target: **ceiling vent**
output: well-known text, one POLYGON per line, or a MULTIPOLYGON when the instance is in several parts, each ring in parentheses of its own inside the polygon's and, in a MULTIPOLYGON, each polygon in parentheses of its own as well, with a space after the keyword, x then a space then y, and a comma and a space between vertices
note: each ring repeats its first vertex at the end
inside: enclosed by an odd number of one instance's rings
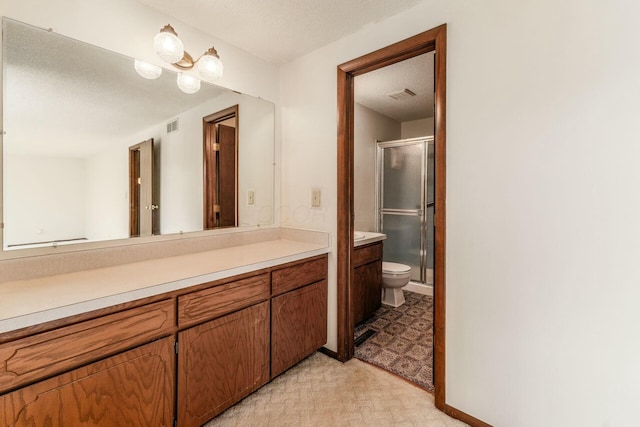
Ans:
POLYGON ((167 123, 166 127, 167 131, 168 134, 173 132, 178 131, 178 119, 175 119, 174 121, 167 123))
POLYGON ((409 98, 415 96, 416 94, 410 90, 405 88, 405 89, 388 93, 386 95, 396 100, 401 100, 409 98))

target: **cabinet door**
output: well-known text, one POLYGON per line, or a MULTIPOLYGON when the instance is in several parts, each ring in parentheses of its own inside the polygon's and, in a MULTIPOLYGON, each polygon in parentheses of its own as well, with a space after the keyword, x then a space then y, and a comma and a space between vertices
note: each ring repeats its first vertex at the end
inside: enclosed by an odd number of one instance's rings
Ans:
POLYGON ((106 359, 11 392, 0 397, 0 421, 7 426, 63 426, 171 426, 173 418, 174 394, 174 373, 175 359, 173 338, 165 338, 106 359))
POLYGON ((327 282, 324 280, 287 293, 276 297, 272 298, 272 315, 271 330, 272 357, 271 374, 272 378, 278 375, 324 345, 327 339, 327 282))
POLYGON ((354 326, 372 316, 375 311, 381 306, 382 292, 382 253, 383 247, 381 242, 380 242, 356 248, 352 260, 354 268, 353 273, 351 308, 352 309, 354 326))
POLYGON ((365 319, 365 308, 366 302, 365 289, 367 281, 366 273, 368 272, 365 266, 355 267, 351 291, 351 302, 354 327, 365 319))
MULTIPOLYGON (((358 287, 361 288, 362 301, 354 301, 354 304, 358 304, 362 307, 360 311, 362 318, 354 323, 358 323, 371 317, 377 309, 381 307, 382 291, 382 261, 376 261, 357 268, 355 270, 355 282, 359 282, 358 287)), ((353 312, 357 313, 358 309, 353 312)))
POLYGON ((175 322, 175 303, 171 300, 165 300, 58 328, 26 337, 0 345, 0 394, 76 368, 149 342, 172 333, 175 322))
POLYGON ((182 427, 199 426, 234 404, 267 382, 269 378, 269 302, 259 304, 191 328, 179 333, 178 370, 178 424, 182 427))

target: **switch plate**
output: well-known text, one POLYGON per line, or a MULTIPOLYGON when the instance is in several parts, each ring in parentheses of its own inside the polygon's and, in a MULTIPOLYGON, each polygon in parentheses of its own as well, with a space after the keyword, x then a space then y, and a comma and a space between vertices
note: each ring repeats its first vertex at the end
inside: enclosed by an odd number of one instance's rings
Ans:
POLYGON ((311 206, 314 207, 321 207, 321 190, 318 188, 314 188, 312 189, 311 198, 311 206))
POLYGON ((250 205, 254 205, 255 203, 255 194, 254 190, 248 190, 247 197, 247 204, 250 205))

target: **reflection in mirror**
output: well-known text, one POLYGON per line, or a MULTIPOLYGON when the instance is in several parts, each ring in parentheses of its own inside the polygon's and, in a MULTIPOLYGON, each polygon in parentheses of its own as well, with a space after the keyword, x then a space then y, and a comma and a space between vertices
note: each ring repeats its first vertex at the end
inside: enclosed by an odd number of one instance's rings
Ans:
POLYGON ((156 169, 154 166, 154 140, 150 139, 133 146, 129 148, 129 192, 130 210, 129 219, 130 237, 147 236, 158 234, 158 187, 156 184, 158 178, 153 176, 156 169))
POLYGON ((214 157, 213 170, 229 177, 217 179, 215 199, 232 208, 232 222, 221 217, 205 228, 273 224, 274 105, 266 101, 226 90, 203 82, 200 92, 187 95, 176 86, 176 73, 164 69, 159 79, 147 80, 135 73, 134 59, 3 17, 3 223, 3 250, 120 239, 148 234, 167 234, 202 231, 206 222, 206 184, 212 177, 203 172, 208 132, 214 132, 217 138, 224 123, 216 122, 213 129, 207 130, 211 117, 230 108, 236 107, 233 148, 214 157), (141 143, 152 140, 149 160, 143 160, 144 152, 141 143), (140 175, 150 163, 153 167, 147 180, 140 175), (228 197, 228 188, 233 188, 233 202, 228 197), (147 190, 135 187, 150 184, 147 190))
MULTIPOLYGON (((238 124, 239 120, 238 107, 237 105, 203 118, 204 134, 204 172, 205 176, 204 201, 204 229, 233 227, 237 226, 237 185, 236 174, 237 164, 238 124)), ((253 201, 248 195, 247 204, 251 205, 253 201)))

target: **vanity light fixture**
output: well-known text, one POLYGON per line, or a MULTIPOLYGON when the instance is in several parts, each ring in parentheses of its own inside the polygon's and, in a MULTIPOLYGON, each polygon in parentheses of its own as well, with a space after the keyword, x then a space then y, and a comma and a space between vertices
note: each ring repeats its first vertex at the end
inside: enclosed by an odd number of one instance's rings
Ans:
MULTIPOLYGON (((184 50, 184 45, 171 25, 167 23, 154 38, 154 49, 156 53, 160 58, 181 70, 189 70, 195 67, 201 78, 208 81, 212 81, 221 78, 223 74, 223 65, 215 48, 211 47, 195 61, 190 54, 184 50)), ((200 87, 200 80, 186 74, 179 73, 177 80, 178 87, 186 93, 194 93, 198 91, 200 87)))
POLYGON ((141 76, 147 79, 154 79, 159 78, 162 72, 162 68, 158 66, 145 62, 135 59, 134 62, 134 67, 137 73, 141 76))
POLYGON ((189 75, 179 72, 177 79, 177 84, 180 89, 184 92, 188 94, 192 94, 198 92, 200 88, 201 81, 189 75))
POLYGON ((172 63, 176 63, 182 59, 184 55, 184 45, 171 25, 167 23, 154 38, 154 50, 159 57, 166 62, 172 63))

